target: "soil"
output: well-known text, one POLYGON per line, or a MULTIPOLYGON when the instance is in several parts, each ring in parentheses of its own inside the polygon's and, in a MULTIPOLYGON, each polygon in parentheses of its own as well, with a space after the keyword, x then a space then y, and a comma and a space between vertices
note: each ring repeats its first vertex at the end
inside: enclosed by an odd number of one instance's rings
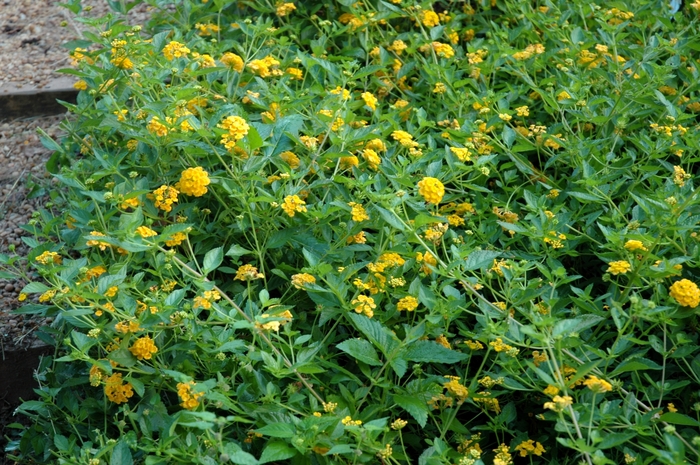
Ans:
MULTIPOLYGON (((65 75, 54 71, 71 66, 68 49, 62 46, 67 42, 80 39, 88 26, 82 23, 83 19, 101 17, 110 11, 104 0, 82 0, 83 10, 78 17, 52 0, 0 0, 0 60, 3 64, 0 73, 0 95, 3 88, 34 88, 40 91, 65 75)), ((0 114, 0 220, 0 254, 26 256, 29 250, 22 238, 30 235, 21 226, 28 223, 34 213, 45 206, 49 199, 47 195, 36 195, 41 191, 37 186, 50 185, 50 178, 44 166, 51 154, 41 143, 36 131, 40 128, 57 141, 62 135, 60 124, 68 115, 9 118, 0 114)), ((53 319, 12 313, 23 304, 18 301, 19 293, 26 283, 19 279, 0 279, 0 465, 7 463, 4 450, 7 436, 13 437, 15 430, 6 428, 8 424, 27 421, 12 415, 20 400, 31 397, 33 387, 32 372, 38 364, 40 355, 48 350, 35 335, 35 331, 42 326, 52 324, 53 319)), ((126 23, 144 26, 149 14, 147 5, 142 4, 130 11, 126 23)), ((26 270, 26 260, 19 260, 19 264, 26 270)))

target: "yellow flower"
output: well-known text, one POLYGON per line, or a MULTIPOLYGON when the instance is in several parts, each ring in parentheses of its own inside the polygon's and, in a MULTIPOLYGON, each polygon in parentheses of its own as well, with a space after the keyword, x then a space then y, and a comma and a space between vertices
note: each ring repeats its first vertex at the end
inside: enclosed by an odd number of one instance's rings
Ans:
POLYGON ((142 237, 143 238, 151 237, 153 236, 157 236, 158 233, 151 229, 146 226, 140 226, 136 229, 136 233, 142 237))
POLYGON ((470 340, 468 340, 464 343, 472 350, 480 350, 484 349, 484 347, 482 343, 478 341, 470 340))
POLYGON ((178 197, 179 191, 173 187, 165 185, 163 185, 154 191, 153 195, 155 207, 166 212, 170 212, 172 209, 172 204, 178 202, 178 197))
POLYGON ((112 286, 105 291, 104 295, 107 297, 113 297, 117 294, 118 290, 118 287, 116 286, 112 286))
POLYGON ((278 4, 276 8, 276 12, 277 16, 281 17, 285 16, 295 10, 296 10, 296 5, 295 7, 294 3, 289 2, 287 3, 282 3, 278 4))
POLYGON ((460 377, 456 376, 449 376, 444 376, 450 380, 447 382, 443 383, 443 387, 447 389, 449 393, 461 400, 464 400, 468 395, 468 391, 466 387, 460 383, 460 377))
POLYGON ((411 296, 408 296, 401 298, 397 304, 397 310, 402 311, 414 311, 418 305, 418 301, 415 297, 411 296))
POLYGON ((371 169, 376 171, 381 163, 381 159, 375 150, 367 148, 360 152, 362 156, 367 163, 370 168, 371 169))
POLYGON ((524 117, 530 116, 529 115, 529 110, 528 106, 523 106, 515 108, 517 115, 517 116, 524 117))
POLYGON ((207 193, 207 188, 206 186, 210 184, 210 180, 206 171, 201 167, 196 167, 192 168, 188 168, 182 172, 180 180, 176 183, 175 188, 181 193, 198 197, 202 196, 207 193))
POLYGON ((682 306, 694 308, 700 304, 700 290, 695 283, 687 279, 683 279, 676 282, 669 288, 669 295, 682 306))
POLYGON ((647 251, 648 249, 644 246, 642 242, 638 240, 628 240, 625 244, 624 246, 626 250, 633 251, 638 250, 647 251))
POLYGON ((543 393, 551 397, 556 396, 559 392, 559 388, 556 388, 558 387, 551 385, 547 385, 549 386, 545 389, 544 389, 543 393))
POLYGON ((548 355, 544 352, 540 353, 539 351, 533 351, 533 362, 537 367, 542 363, 548 360, 548 355))
POLYGON ((185 233, 181 232, 178 232, 171 235, 170 239, 165 241, 165 244, 170 247, 174 247, 179 245, 184 241, 185 241, 187 237, 185 233))
POLYGON ((284 201, 281 207, 290 217, 294 217, 296 212, 306 212, 307 209, 305 201, 301 200, 298 195, 291 195, 285 197, 284 201))
POLYGON ((122 373, 116 373, 106 379, 104 390, 105 394, 110 401, 119 404, 128 402, 128 399, 133 396, 133 391, 131 383, 122 383, 122 373))
POLYGON ((73 87, 77 90, 87 90, 88 86, 85 80, 79 80, 73 84, 73 87))
POLYGON ((426 202, 434 204, 439 204, 445 193, 444 185, 436 178, 429 177, 425 177, 416 185, 418 186, 420 195, 424 198, 426 202))
POLYGON ((244 70, 244 62, 242 58, 236 54, 228 52, 223 54, 220 60, 224 65, 240 73, 244 70))
POLYGON ((346 157, 341 157, 339 160, 339 165, 341 169, 349 169, 351 168, 359 165, 359 159, 355 156, 350 156, 346 157))
POLYGON ((298 274, 292 275, 291 280, 292 285, 297 289, 303 289, 306 284, 315 284, 316 280, 314 276, 310 274, 306 273, 302 273, 298 274))
POLYGON ((165 125, 160 122, 158 117, 154 116, 148 124, 147 127, 148 131, 157 136, 162 137, 166 136, 168 133, 168 129, 165 125))
POLYGON ((541 443, 529 439, 529 440, 521 442, 518 446, 515 447, 515 451, 520 452, 520 457, 525 457, 530 454, 540 456, 545 452, 546 452, 541 443))
POLYGON ((368 318, 372 318, 374 314, 372 310, 376 308, 376 304, 371 296, 360 295, 351 302, 356 307, 354 309, 356 313, 364 313, 368 318))
POLYGON ((416 261, 422 264, 421 268, 423 272, 427 275, 431 274, 432 270, 430 266, 434 267, 437 266, 437 260, 429 251, 423 254, 419 251, 416 255, 416 261))
POLYGON ((175 58, 186 57, 190 50, 183 44, 176 41, 172 41, 164 47, 162 52, 165 57, 169 60, 173 60, 175 58))
POLYGON ((245 264, 238 268, 234 280, 251 281, 256 279, 260 279, 265 278, 263 274, 259 272, 257 268, 249 264, 245 264))
POLYGON ((193 392, 193 387, 197 386, 191 381, 187 383, 178 383, 177 386, 178 395, 182 401, 181 406, 186 409, 191 410, 195 409, 199 404, 199 399, 205 394, 202 392, 193 392))
POLYGON ((289 151, 285 151, 280 154, 280 158, 287 163, 290 167, 290 168, 295 169, 299 167, 300 165, 300 160, 293 152, 289 151))
POLYGON ((346 416, 341 421, 342 425, 359 426, 363 423, 359 420, 352 420, 352 416, 346 416))
POLYGON ((399 418, 390 424, 391 428, 395 430, 399 430, 405 427, 408 423, 407 421, 399 418))
POLYGON ((348 204, 352 209, 351 213, 353 221, 357 222, 361 222, 370 219, 362 205, 354 202, 349 202, 348 204))
POLYGON ((590 376, 582 383, 594 392, 598 393, 603 392, 608 392, 612 390, 612 385, 608 382, 595 376, 590 376))
POLYGON ((565 408, 573 404, 573 399, 569 396, 561 396, 557 395, 553 397, 552 402, 547 402, 544 404, 544 408, 560 412, 565 408))
POLYGON ((431 10, 425 10, 420 13, 420 19, 423 25, 427 27, 434 27, 440 24, 439 16, 435 12, 431 10))
POLYGON ((144 336, 137 339, 134 343, 128 350, 139 360, 144 360, 142 359, 150 360, 153 354, 157 353, 158 349, 154 343, 154 341, 148 336, 144 336))
POLYGON ((27 299, 28 295, 25 293, 20 293, 18 297, 18 301, 21 302, 25 301, 27 299))
POLYGON ((627 273, 631 268, 631 264, 626 261, 622 260, 620 261, 614 261, 609 263, 609 267, 606 271, 614 275, 623 274, 627 273))
POLYGON ((373 111, 376 110, 377 103, 377 99, 372 93, 368 92, 363 92, 361 96, 367 106, 373 110, 373 111))
POLYGON ((509 465, 513 464, 511 455, 509 452, 509 447, 505 444, 501 444, 498 448, 493 451, 497 453, 493 460, 493 465, 509 465))
POLYGON ((471 153, 468 148, 450 147, 450 151, 462 162, 466 162, 471 160, 471 153))
POLYGON ((572 98, 570 94, 569 93, 565 91, 562 91, 556 96, 558 101, 561 101, 566 99, 570 99, 572 98))
POLYGON ((58 253, 54 252, 45 251, 40 255, 35 258, 35 261, 41 264, 46 265, 51 264, 60 265, 62 262, 62 257, 58 253))

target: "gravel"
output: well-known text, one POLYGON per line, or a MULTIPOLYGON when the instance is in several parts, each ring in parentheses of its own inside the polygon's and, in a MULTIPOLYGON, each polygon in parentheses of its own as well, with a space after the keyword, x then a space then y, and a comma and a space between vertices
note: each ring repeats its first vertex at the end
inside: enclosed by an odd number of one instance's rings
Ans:
MULTIPOLYGON (((82 23, 82 19, 102 17, 110 11, 105 0, 82 0, 83 10, 77 18, 55 0, 0 0, 0 61, 3 65, 0 74, 0 88, 7 82, 17 86, 30 86, 41 89, 54 79, 63 76, 54 70, 71 66, 68 49, 61 45, 80 38, 89 27, 82 23)), ((11 247, 19 256, 26 256, 29 250, 21 239, 28 234, 20 227, 29 221, 33 212, 42 207, 49 200, 46 196, 29 199, 32 181, 49 181, 45 165, 51 153, 42 146, 36 131, 39 127, 56 140, 60 139, 61 135, 59 124, 67 115, 6 120, 0 115, 0 253, 10 253, 11 247)), ((5 351, 29 347, 38 343, 32 331, 52 321, 27 315, 14 314, 10 312, 23 305, 18 300, 19 294, 25 283, 19 280, 0 279, 0 362, 5 351)), ((128 13, 127 24, 144 25, 149 16, 149 5, 140 4, 128 13)))

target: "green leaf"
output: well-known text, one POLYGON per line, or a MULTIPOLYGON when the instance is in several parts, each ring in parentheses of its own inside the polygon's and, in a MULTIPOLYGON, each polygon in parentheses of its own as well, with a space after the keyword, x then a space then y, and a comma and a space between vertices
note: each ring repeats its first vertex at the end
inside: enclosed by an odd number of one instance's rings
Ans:
POLYGON ((133 460, 131 452, 128 446, 125 441, 119 441, 114 448, 110 460, 110 465, 133 465, 133 460))
POLYGON ((609 377, 612 378, 622 373, 633 371, 639 371, 651 369, 652 370, 659 370, 663 367, 650 360, 643 358, 637 358, 635 359, 627 360, 623 362, 618 366, 616 370, 609 374, 609 377))
POLYGON ((21 292, 27 294, 39 293, 43 293, 50 289, 49 287, 42 283, 38 282, 32 282, 23 287, 21 292))
POLYGON ((691 417, 675 412, 669 412, 661 415, 660 420, 668 423, 673 424, 689 426, 700 427, 700 422, 699 422, 691 417))
POLYGON ((68 440, 65 436, 59 434, 55 436, 54 437, 54 444, 59 452, 66 452, 70 451, 70 444, 68 440))
POLYGON ((238 450, 228 455, 231 462, 236 464, 243 465, 256 465, 260 462, 251 454, 242 450, 238 450))
POLYGON ((230 256, 235 258, 241 256, 252 253, 252 251, 244 248, 237 244, 233 244, 226 253, 226 256, 230 256))
POLYGON ((269 441, 261 455, 258 463, 265 463, 283 460, 293 457, 297 454, 297 450, 291 447, 287 443, 280 441, 269 441))
POLYGON ((351 454, 354 454, 355 450, 353 447, 347 444, 340 444, 333 447, 330 450, 323 455, 327 456, 332 455, 351 454))
POLYGON ((487 266, 492 265, 494 260, 502 254, 496 251, 480 250, 475 250, 469 254, 463 266, 464 271, 468 271, 477 270, 487 266))
POLYGON ((220 266, 223 260, 223 247, 218 247, 207 252, 203 260, 203 272, 205 276, 220 266))
POLYGON ((287 423, 275 422, 277 423, 271 423, 263 427, 256 430, 256 432, 262 434, 266 436, 278 438, 289 438, 293 437, 296 433, 296 429, 294 425, 287 423))
POLYGON ((503 141, 507 148, 511 148, 516 137, 516 135, 515 131, 511 128, 509 126, 505 125, 503 129, 502 136, 503 141))
POLYGON ((351 313, 348 316, 359 330, 383 353, 388 356, 400 345, 394 334, 387 328, 377 321, 366 317, 367 316, 351 313))
POLYGON ((404 224, 397 218, 396 214, 377 205, 375 205, 373 209, 377 210, 385 221, 394 228, 400 231, 404 231, 406 228, 404 224))
POLYGON ((603 440, 595 446, 601 449, 605 449, 609 448, 625 443, 636 436, 637 436, 637 432, 626 432, 624 433, 606 433, 603 440))
POLYGON ((572 191, 568 191, 567 194, 579 200, 590 201, 600 203, 604 203, 605 199, 593 195, 588 193, 582 192, 572 191))
POLYGON ((394 402, 400 407, 406 411, 418 422, 421 427, 425 427, 427 421, 429 410, 426 402, 419 398, 413 396, 395 395, 393 397, 394 402))
POLYGON ((358 360, 372 366, 381 366, 382 364, 372 344, 366 340, 357 338, 347 340, 337 345, 336 347, 346 353, 358 360))
POLYGON ((90 347, 96 343, 96 339, 89 338, 88 336, 75 330, 74 329, 71 333, 72 338, 77 348, 81 351, 86 352, 86 349, 90 347))
POLYGON ((137 362, 136 358, 134 357, 128 349, 118 349, 108 354, 108 359, 112 360, 126 367, 134 366, 137 362))
POLYGON ((572 333, 579 333, 584 330, 594 326, 603 320, 605 318, 595 315, 589 314, 571 319, 565 319, 558 322, 553 328, 552 333, 554 337, 561 336, 568 336, 572 333))
POLYGON ((421 340, 410 344, 401 355, 407 361, 435 363, 445 363, 450 364, 459 362, 469 357, 466 354, 449 349, 433 341, 425 340, 421 340))

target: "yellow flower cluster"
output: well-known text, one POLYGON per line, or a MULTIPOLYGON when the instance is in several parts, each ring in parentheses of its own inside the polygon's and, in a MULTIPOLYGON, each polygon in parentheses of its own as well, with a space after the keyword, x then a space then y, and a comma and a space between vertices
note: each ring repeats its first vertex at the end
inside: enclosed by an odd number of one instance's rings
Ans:
POLYGON ((134 395, 131 383, 123 383, 121 373, 116 373, 106 379, 104 389, 105 394, 110 401, 119 404, 128 402, 128 399, 134 395))
POLYGON ((148 131, 157 136, 162 137, 166 136, 168 133, 168 128, 162 123, 160 121, 158 117, 154 116, 148 124, 147 127, 148 131))
POLYGON ((641 250, 642 251, 648 251, 648 250, 641 241, 637 240, 628 240, 623 247, 629 251, 641 250))
POLYGON ((587 377, 589 378, 582 383, 592 391, 598 393, 604 392, 608 392, 612 390, 612 385, 608 382, 595 376, 591 376, 587 377))
POLYGON ((452 395, 462 402, 466 399, 468 395, 468 391, 466 387, 460 383, 460 376, 455 376, 447 375, 444 377, 450 380, 444 383, 443 384, 443 388, 447 389, 448 393, 452 395))
POLYGON ((493 465, 510 465, 513 463, 511 455, 509 452, 509 447, 505 444, 501 444, 498 448, 493 450, 496 454, 493 460, 493 465))
POLYGON ((376 171, 381 163, 381 159, 375 150, 369 148, 365 148, 361 153, 362 157, 367 163, 370 168, 371 169, 376 171))
POLYGON ((281 3, 276 6, 276 12, 277 16, 282 17, 283 17, 295 10, 296 10, 296 6, 292 2, 288 2, 286 3, 281 3))
POLYGON ((418 301, 415 297, 411 296, 407 296, 400 299, 397 304, 397 311, 414 311, 418 306, 418 301))
POLYGON ((539 55, 545 52, 545 47, 541 44, 532 44, 527 46, 524 50, 517 52, 513 54, 513 58, 519 61, 523 61, 535 55, 539 55))
POLYGON ((480 350, 484 349, 484 345, 481 342, 472 340, 467 340, 463 342, 472 350, 480 350))
POLYGON ((445 193, 444 185, 437 179, 432 177, 424 177, 421 181, 416 184, 419 190, 419 194, 424 198, 426 202, 434 204, 439 204, 445 193))
MULTIPOLYGON (((107 242, 91 239, 86 241, 86 245, 90 247, 95 246, 99 247, 99 249, 103 251, 112 246, 108 243, 107 242)), ((97 231, 91 231, 90 236, 106 237, 105 234, 101 233, 97 231)))
POLYGON ((400 418, 392 422, 390 426, 394 430, 400 430, 404 428, 408 423, 407 421, 400 418))
POLYGON ((478 392, 473 398, 473 401, 477 403, 482 404, 484 409, 492 411, 496 413, 500 413, 501 411, 500 405, 498 399, 494 397, 491 397, 491 393, 487 391, 478 392))
POLYGON ((188 168, 182 172, 180 180, 176 183, 175 188, 181 193, 198 197, 202 196, 207 193, 207 187, 211 182, 206 171, 200 166, 192 168, 188 168))
POLYGON ((557 395, 553 397, 552 402, 547 402, 542 406, 546 409, 555 410, 553 411, 559 412, 563 411, 567 407, 573 404, 573 399, 569 396, 561 396, 557 395))
POLYGON ((469 149, 465 148, 455 147, 450 147, 450 150, 460 161, 465 162, 471 161, 471 158, 472 154, 469 149))
POLYGON ((418 263, 422 263, 421 270, 427 275, 431 274, 432 272, 431 266, 436 268, 437 264, 437 259, 429 251, 424 254, 419 251, 416 255, 416 260, 418 263))
POLYGON ((172 41, 164 47, 162 51, 163 55, 169 60, 173 60, 175 58, 186 57, 190 53, 190 49, 189 49, 183 44, 176 41, 172 41))
POLYGON ((540 353, 539 351, 533 351, 532 356, 533 354, 533 362, 535 366, 539 366, 542 363, 548 360, 548 355, 544 352, 540 353))
POLYGON ((310 274, 306 273, 302 273, 298 274, 292 275, 291 280, 292 285, 297 289, 303 289, 306 284, 315 284, 316 280, 314 276, 310 274))
POLYGON ((205 291, 202 296, 196 296, 193 301, 193 309, 202 308, 209 310, 212 306, 212 303, 217 301, 221 299, 221 296, 219 292, 215 290, 210 291, 205 291))
POLYGON ((674 171, 673 182, 680 187, 684 187, 686 181, 690 179, 691 175, 686 173, 682 167, 678 166, 674 166, 674 171))
POLYGON ((178 202, 178 197, 179 191, 173 187, 167 185, 163 185, 154 191, 153 195, 155 207, 166 212, 171 212, 173 203, 178 202))
POLYGON ((544 448, 541 443, 529 439, 526 441, 524 441, 515 447, 515 451, 520 453, 520 457, 525 457, 528 455, 535 455, 540 456, 546 452, 544 448))
POLYGON ((366 105, 374 111, 375 109, 376 111, 377 103, 378 103, 377 99, 372 93, 368 92, 363 92, 361 96, 365 104, 366 105))
POLYGON ((225 146, 227 150, 232 151, 238 141, 245 137, 248 133, 250 127, 242 117, 236 116, 229 116, 216 126, 229 131, 221 136, 221 143, 225 146))
POLYGON ((694 308, 700 304, 700 290, 695 283, 687 279, 683 279, 675 282, 669 289, 669 295, 682 306, 694 308))
POLYGON ((369 318, 372 318, 374 315, 374 310, 376 307, 376 303, 372 297, 363 295, 359 295, 359 296, 351 302, 355 306, 354 310, 357 314, 362 313, 369 318))
POLYGON ((297 195, 291 195, 285 197, 284 201, 281 207, 289 217, 294 217, 296 212, 307 212, 306 202, 297 195))
POLYGON ((117 67, 123 69, 128 70, 133 68, 133 62, 128 58, 126 50, 124 48, 127 43, 125 40, 117 40, 112 41, 111 45, 112 45, 111 51, 112 55, 110 62, 117 67))
POLYGON ((243 72, 245 65, 243 59, 239 55, 229 52, 225 52, 222 56, 220 60, 222 64, 223 64, 227 67, 232 69, 239 73, 243 72))
POLYGON ((46 251, 41 254, 35 258, 35 261, 41 264, 46 265, 51 264, 60 265, 62 262, 62 258, 59 254, 55 252, 46 251))
POLYGON ((260 279, 264 278, 264 275, 258 271, 256 267, 249 264, 244 264, 238 268, 234 280, 249 281, 260 279))
POLYGON ((352 220, 356 222, 361 222, 370 219, 362 205, 355 202, 349 202, 348 204, 351 208, 352 220))
POLYGON ((300 69, 292 67, 290 67, 285 70, 285 73, 289 75, 290 76, 292 80, 302 80, 303 78, 303 71, 300 69))
POLYGON ((427 27, 434 27, 440 25, 440 20, 438 14, 431 10, 425 10, 420 13, 419 17, 422 24, 427 27))
POLYGON ((300 165, 300 159, 293 152, 289 151, 285 151, 280 154, 280 158, 288 164, 291 169, 295 169, 299 167, 300 165))
POLYGON ((341 421, 342 424, 348 426, 359 426, 363 423, 362 422, 361 420, 352 420, 352 416, 345 416, 341 421))
POLYGON ((253 73, 263 78, 268 77, 271 75, 279 75, 283 73, 276 68, 280 63, 279 61, 270 56, 266 56, 265 58, 261 59, 257 59, 252 61, 247 65, 253 73))
POLYGON ((199 404, 199 399, 205 394, 202 392, 193 392, 193 387, 195 387, 195 383, 191 381, 187 383, 178 383, 177 386, 178 395, 182 401, 181 406, 186 409, 190 410, 194 410, 199 404))
POLYGON ((282 320, 275 320, 266 322, 262 324, 256 323, 256 327, 260 329, 265 330, 279 331, 281 325, 285 325, 290 322, 293 318, 292 314, 289 310, 285 310, 285 311, 278 315, 272 315, 265 313, 260 316, 264 319, 271 318, 282 318, 282 320))
POLYGON ((185 233, 181 232, 177 232, 173 234, 172 234, 169 239, 165 241, 165 244, 170 247, 174 247, 179 245, 184 241, 188 238, 187 237, 185 233))
POLYGON ((606 271, 614 275, 624 274, 631 270, 631 264, 624 260, 619 261, 613 261, 609 263, 609 267, 606 271))
POLYGON ((140 226, 136 229, 135 233, 144 238, 156 236, 159 234, 147 226, 140 226))
POLYGON ((144 360, 142 359, 150 360, 153 354, 157 353, 158 349, 153 340, 148 336, 144 336, 137 339, 134 343, 128 350, 139 360, 144 360))
POLYGON ((212 23, 204 23, 206 24, 199 23, 195 23, 195 27, 199 32, 199 36, 209 36, 216 33, 220 32, 220 27, 212 23))

